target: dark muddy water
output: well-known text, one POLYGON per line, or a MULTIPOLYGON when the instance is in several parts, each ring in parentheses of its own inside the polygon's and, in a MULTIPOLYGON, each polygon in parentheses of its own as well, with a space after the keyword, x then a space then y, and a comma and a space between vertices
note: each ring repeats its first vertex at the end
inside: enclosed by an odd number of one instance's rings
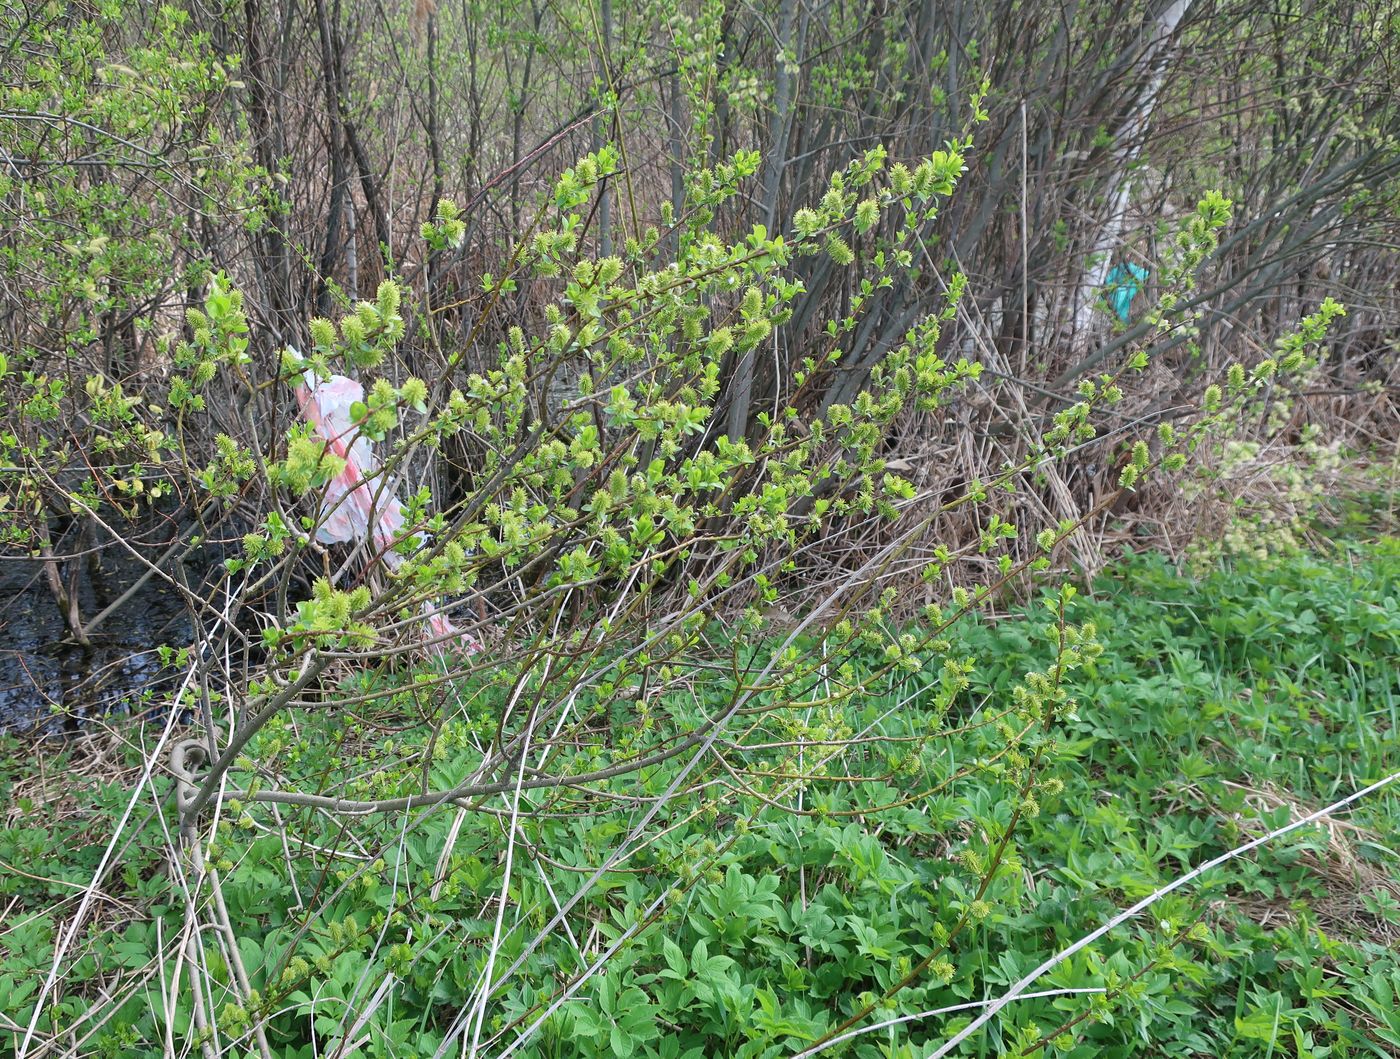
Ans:
MULTIPOLYGON (((159 645, 188 646, 191 628, 178 594, 154 577, 92 633, 89 647, 72 642, 37 561, 0 558, 0 731, 55 735, 74 730, 94 716, 165 708, 173 682, 171 672, 162 670, 156 650, 159 645)), ((104 555, 100 577, 83 576, 81 614, 90 619, 137 581, 143 569, 132 559, 109 553, 104 555)))

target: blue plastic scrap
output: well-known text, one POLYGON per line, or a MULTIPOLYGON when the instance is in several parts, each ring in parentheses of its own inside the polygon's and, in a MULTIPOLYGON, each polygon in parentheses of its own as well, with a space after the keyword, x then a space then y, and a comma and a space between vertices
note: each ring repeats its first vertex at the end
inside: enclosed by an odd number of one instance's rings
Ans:
POLYGON ((1132 300, 1143 288, 1149 274, 1149 270, 1130 262, 1114 266, 1107 275, 1104 289, 1108 303, 1117 316, 1126 324, 1129 320, 1129 313, 1132 300))

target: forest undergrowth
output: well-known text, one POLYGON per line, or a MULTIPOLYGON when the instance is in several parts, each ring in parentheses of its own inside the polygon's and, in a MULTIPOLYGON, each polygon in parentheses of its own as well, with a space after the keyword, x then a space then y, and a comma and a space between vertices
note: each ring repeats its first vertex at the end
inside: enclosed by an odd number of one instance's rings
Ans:
MULTIPOLYGON (((142 778, 169 808, 175 784, 140 767, 167 718, 94 727, 62 747, 4 741, 0 940, 0 1052, 13 1055, 61 935, 76 926, 67 975, 46 999, 29 1055, 222 1054, 420 1056, 462 1053, 496 1056, 928 1056, 1035 966, 1198 865, 1318 810, 1399 769, 1400 539, 1366 529, 1356 508, 1343 518, 1347 540, 1325 550, 1217 561, 1186 573, 1156 552, 1129 556, 1073 598, 1051 593, 999 619, 963 620, 947 631, 937 667, 890 672, 871 657, 880 685, 843 701, 829 725, 853 734, 879 727, 886 770, 849 765, 864 752, 858 735, 781 806, 758 790, 757 775, 780 773, 786 749, 773 745, 740 775, 717 758, 631 856, 609 868, 573 911, 533 944, 536 931, 677 771, 674 762, 620 776, 611 787, 620 812, 596 814, 562 785, 537 792, 513 836, 500 811, 385 814, 352 830, 317 807, 228 803, 206 850, 226 936, 204 938, 203 999, 181 981, 191 941, 181 872, 170 861, 172 814, 139 809, 114 872, 102 872, 106 844, 142 778), (1032 672, 1054 665, 1057 627, 1093 628, 1103 651, 1067 677, 1070 710, 1030 775, 1000 767, 999 704, 1032 672), (460 1006, 478 983, 490 948, 499 986, 484 1020, 460 1006), (951 700, 936 693, 950 657, 980 659, 951 700), (1003 835, 997 873, 979 863, 976 835, 1003 835), (498 870, 512 855, 520 863, 502 907, 498 870)), ((1207 872, 1051 969, 953 1052, 960 1055, 1388 1057, 1400 1050, 1400 791, 1392 787, 1207 872)), ((295 725, 265 727, 229 779, 236 788, 270 772, 300 790, 413 787, 411 687, 357 715, 304 713, 295 725)), ((471 772, 485 682, 456 689, 465 707, 439 731, 433 782, 446 785, 471 772)), ((731 673, 692 672, 690 710, 726 701, 731 673)), ((600 738, 623 744, 638 717, 626 701, 599 715, 600 738)))
POLYGON ((0 11, 0 537, 0 708, 1 737, 0 1056, 627 1058, 998 1055, 1387 1057, 1399 1053, 1396 856, 1397 484, 1400 480, 1400 148, 1394 86, 1400 27, 1388 0, 1157 0, 1144 7, 1003 0, 799 4, 794 0, 382 5, 351 0, 205 4, 17 0, 0 11))

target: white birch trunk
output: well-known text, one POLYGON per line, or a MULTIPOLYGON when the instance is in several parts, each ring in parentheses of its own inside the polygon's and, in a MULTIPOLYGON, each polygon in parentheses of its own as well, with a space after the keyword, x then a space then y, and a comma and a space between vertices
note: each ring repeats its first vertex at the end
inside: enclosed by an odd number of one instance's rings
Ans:
POLYGON ((1158 100, 1165 76, 1171 39, 1190 6, 1192 0, 1173 0, 1156 18, 1151 37, 1137 66, 1144 81, 1141 103, 1114 132, 1115 164, 1108 200, 1107 217, 1086 257, 1086 265, 1076 292, 1073 337, 1076 346, 1081 350, 1087 346, 1095 330, 1095 300, 1111 269, 1112 253, 1123 237, 1132 190, 1132 179, 1129 171, 1141 152, 1143 138, 1158 100))

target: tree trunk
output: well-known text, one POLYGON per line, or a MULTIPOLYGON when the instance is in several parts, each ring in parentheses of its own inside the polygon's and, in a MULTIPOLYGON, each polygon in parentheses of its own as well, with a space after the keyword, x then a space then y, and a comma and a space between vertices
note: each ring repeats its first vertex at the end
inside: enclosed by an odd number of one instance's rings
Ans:
POLYGON ((1142 87, 1138 101, 1121 125, 1114 132, 1115 162, 1109 184, 1106 218, 1086 256, 1085 269, 1076 292, 1073 341, 1080 352, 1088 347, 1095 330, 1095 300, 1111 269, 1113 252, 1124 235, 1132 189, 1131 168, 1141 154, 1145 134, 1165 80, 1171 40, 1190 6, 1192 0, 1171 0, 1154 20, 1149 39, 1136 64, 1142 87))

